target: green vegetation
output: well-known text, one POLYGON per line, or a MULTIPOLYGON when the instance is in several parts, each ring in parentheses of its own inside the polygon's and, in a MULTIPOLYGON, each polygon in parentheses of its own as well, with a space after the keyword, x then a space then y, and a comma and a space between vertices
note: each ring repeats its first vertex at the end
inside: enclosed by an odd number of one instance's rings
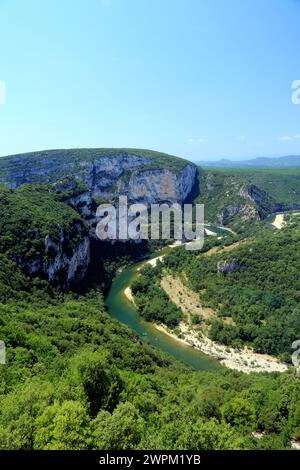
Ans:
POLYGON ((248 233, 255 230, 259 227, 259 220, 267 217, 275 208, 283 210, 300 207, 300 169, 272 170, 206 168, 200 170, 200 184, 201 194, 198 200, 205 205, 205 219, 209 222, 218 222, 229 226, 239 233, 248 233), (256 203, 243 193, 243 188, 250 185, 254 185, 254 196, 259 197, 256 203))
POLYGON ((196 255, 183 249, 174 251, 165 257, 165 265, 180 273, 184 272, 188 279, 189 286, 199 293, 203 304, 214 309, 218 315, 218 319, 212 322, 210 333, 211 338, 222 343, 238 347, 247 344, 254 347, 255 351, 277 355, 288 361, 290 360, 292 342, 300 336, 299 294, 300 288, 298 272, 300 260, 300 226, 295 224, 279 232, 265 231, 253 238, 248 239, 230 251, 221 250, 208 256, 196 255), (218 272, 218 262, 234 262, 236 268, 226 273, 218 272), (224 324, 222 320, 227 317, 232 317, 234 324, 224 324))
POLYGON ((159 284, 161 268, 159 262, 157 267, 153 268, 145 266, 140 274, 131 287, 134 295, 136 305, 140 313, 146 321, 149 321, 163 323, 170 327, 176 327, 181 319, 182 317, 182 313, 168 297, 160 287, 159 284))
MULTIPOLYGON (((128 328, 111 319, 105 311, 102 292, 98 289, 88 289, 85 293, 67 292, 48 284, 45 279, 27 276, 24 266, 38 255, 45 259, 44 236, 58 237, 62 227, 69 236, 66 250, 82 236, 75 226, 82 223, 78 213, 63 203, 64 198, 84 189, 63 184, 55 193, 48 186, 24 187, 17 190, 0 189, 0 338, 6 345, 7 363, 0 366, 0 449, 200 449, 289 449, 291 438, 300 439, 300 387, 294 369, 282 374, 244 374, 220 368, 214 372, 196 372, 154 348, 128 328), (265 432, 260 440, 252 436, 253 431, 265 432)), ((258 240, 238 247, 234 250, 205 257, 181 248, 172 250, 166 259, 169 270, 186 273, 193 288, 199 291, 205 303, 216 308, 220 316, 231 315, 235 321, 228 334, 228 344, 245 341, 259 349, 263 347, 277 354, 287 354, 288 341, 299 331, 299 289, 297 277, 300 248, 300 228, 296 225, 277 233, 262 234, 258 240), (216 273, 217 262, 233 258, 241 260, 241 270, 225 275, 216 273)), ((158 287, 162 268, 159 264, 155 269, 143 269, 133 288, 138 306, 145 318, 175 326, 180 318, 180 312, 158 287)), ((104 291, 119 265, 133 258, 132 250, 137 257, 146 247, 118 247, 103 243, 96 254, 97 269, 105 271, 104 291)), ((233 234, 221 240, 210 239, 205 246, 204 252, 215 246, 227 246, 237 239, 233 234)), ((210 329, 219 333, 217 324, 210 329)))
POLYGON ((60 202, 59 198, 45 186, 32 186, 25 185, 17 190, 13 190, 5 188, 0 188, 0 251, 14 258, 21 258, 27 261, 33 259, 37 256, 46 256, 44 242, 46 235, 50 233, 53 240, 59 241, 62 229, 66 239, 69 239, 69 245, 65 247, 66 251, 76 244, 82 237, 85 232, 83 223, 78 213, 67 205, 60 202), (82 230, 81 232, 76 228, 76 224, 80 224, 82 230))
POLYGON ((246 182, 250 182, 267 192, 270 196, 272 198, 278 202, 285 203, 300 203, 300 168, 276 169, 226 169, 222 168, 214 169, 205 168, 205 173, 216 173, 224 177, 222 178, 233 177, 238 180, 246 182))
MULTIPOLYGON (((66 256, 71 255, 76 247, 89 232, 79 213, 63 202, 68 198, 81 193, 85 188, 78 182, 64 180, 63 182, 52 185, 24 185, 17 189, 0 188, 0 251, 23 268, 25 273, 30 273, 30 267, 36 265, 40 267, 38 274, 42 276, 42 270, 45 278, 45 271, 42 267, 46 267, 55 254, 50 249, 46 250, 45 239, 47 235, 51 235, 51 241, 56 243, 61 242, 61 246, 66 256), (63 242, 60 241, 63 234, 63 242)), ((109 242, 91 246, 92 256, 92 261, 89 271, 89 278, 79 285, 73 285, 77 289, 84 289, 96 284, 101 286, 104 292, 106 292, 115 273, 118 268, 137 259, 148 251, 152 249, 147 243, 142 243, 137 246, 130 244, 118 243, 113 246, 109 242)), ((39 281, 35 278, 32 283, 39 281)))
POLYGON ((24 276, 11 264, 4 269, 10 268, 10 298, 0 304, 1 315, 0 336, 7 346, 7 364, 0 366, 0 449, 226 449, 289 448, 290 438, 300 438, 299 383, 292 372, 280 375, 246 375, 224 370, 217 373, 194 372, 143 342, 126 327, 110 319, 104 311, 101 296, 97 291, 85 296, 58 293, 40 286, 33 287, 32 280, 24 276), (259 442, 250 433, 255 430, 265 431, 266 435, 259 442))

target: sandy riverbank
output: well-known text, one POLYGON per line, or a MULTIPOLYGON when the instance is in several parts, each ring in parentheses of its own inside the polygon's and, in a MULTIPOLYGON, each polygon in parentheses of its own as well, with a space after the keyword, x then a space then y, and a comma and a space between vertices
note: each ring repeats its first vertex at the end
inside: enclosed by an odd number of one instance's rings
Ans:
POLYGON ((161 256, 156 257, 149 260, 145 262, 142 266, 137 269, 137 271, 139 271, 146 265, 150 265, 148 266, 155 267, 157 265, 158 261, 162 261, 165 255, 161 255, 161 256))
MULTIPOLYGON (((186 322, 181 322, 179 326, 181 338, 171 331, 164 325, 154 324, 155 328, 177 341, 189 346, 191 346, 200 351, 217 359, 225 366, 229 368, 247 373, 254 372, 283 372, 287 370, 286 364, 281 363, 275 358, 271 356, 256 353, 247 348, 240 350, 236 350, 217 343, 211 340, 207 337, 196 332, 190 329, 186 322)), ((124 291, 125 296, 131 303, 135 304, 131 288, 127 287, 124 291)))
POLYGON ((291 440, 291 446, 293 450, 300 450, 300 441, 294 440, 295 439, 291 440))
POLYGON ((219 235, 217 233, 210 230, 206 228, 205 229, 205 234, 209 236, 215 236, 219 235))
POLYGON ((276 227, 276 228, 280 230, 281 229, 285 226, 284 214, 277 214, 273 222, 272 221, 272 225, 276 227))
POLYGON ((154 325, 158 330, 183 343, 192 346, 196 349, 219 360, 221 364, 231 369, 237 370, 245 373, 258 372, 260 373, 265 372, 283 372, 287 370, 287 365, 279 362, 275 357, 256 353, 247 348, 240 350, 236 350, 217 343, 202 335, 190 329, 185 322, 181 322, 179 326, 181 337, 181 339, 173 333, 164 325, 154 325))
MULTIPOLYGON (((179 326, 182 338, 187 343, 207 354, 216 358, 227 367, 248 373, 253 372, 282 372, 288 369, 284 363, 281 363, 273 356, 256 353, 249 348, 242 348, 238 350, 215 342, 208 338, 206 329, 201 332, 194 330, 189 326, 188 321, 191 316, 197 314, 202 318, 207 320, 216 316, 212 309, 202 306, 199 296, 182 283, 180 279, 167 275, 162 278, 161 286, 168 296, 184 314, 187 320, 181 322, 179 326)), ((226 321, 233 324, 233 320, 229 318, 226 321)))
POLYGON ((128 300, 134 304, 135 304, 133 293, 132 294, 132 289, 130 287, 126 287, 124 291, 124 294, 127 299, 128 300))
MULTIPOLYGON (((254 372, 283 372, 288 369, 287 365, 278 361, 275 357, 269 355, 256 353, 251 348, 246 348, 236 349, 214 342, 201 332, 193 330, 186 320, 179 323, 180 338, 172 331, 171 331, 164 325, 155 325, 156 328, 176 340, 193 347, 204 353, 217 359, 225 366, 229 368, 247 373, 254 372)), ((195 293, 188 292, 184 296, 186 287, 177 279, 172 280, 172 285, 176 284, 176 290, 178 293, 179 297, 175 296, 173 291, 169 289, 170 280, 166 277, 162 286, 166 293, 185 314, 189 315, 196 312, 204 318, 210 318, 213 313, 211 309, 205 309, 201 304, 195 293), (189 301, 183 302, 187 296, 189 301)), ((134 304, 134 297, 131 288, 128 286, 124 291, 125 297, 134 304)), ((158 260, 162 261, 164 254, 155 258, 149 260, 144 263, 156 267, 158 260)))

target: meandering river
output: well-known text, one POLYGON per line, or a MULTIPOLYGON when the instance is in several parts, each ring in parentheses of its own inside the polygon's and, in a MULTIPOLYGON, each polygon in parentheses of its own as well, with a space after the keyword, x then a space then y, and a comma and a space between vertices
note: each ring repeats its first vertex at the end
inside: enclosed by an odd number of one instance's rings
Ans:
MULTIPOLYGON (((190 346, 184 344, 170 337, 166 334, 158 330, 150 323, 144 321, 141 317, 132 303, 125 297, 124 290, 131 285, 138 273, 137 270, 146 261, 143 261, 127 268, 117 275, 114 280, 105 302, 111 317, 129 326, 152 345, 170 354, 175 358, 180 360, 194 369, 199 370, 215 370, 221 367, 218 361, 204 354, 190 346)), ((163 249, 159 254, 161 255, 164 251, 163 249)), ((153 257, 158 256, 157 252, 153 257)))

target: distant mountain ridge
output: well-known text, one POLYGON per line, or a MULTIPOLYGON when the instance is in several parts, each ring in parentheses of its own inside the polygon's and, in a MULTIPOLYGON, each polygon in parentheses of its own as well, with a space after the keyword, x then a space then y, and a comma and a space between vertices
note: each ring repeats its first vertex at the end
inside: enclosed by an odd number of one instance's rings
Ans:
POLYGON ((279 168, 300 168, 300 155, 290 155, 292 156, 274 157, 260 157, 243 161, 234 161, 227 159, 221 159, 217 161, 200 161, 196 162, 198 165, 206 167, 232 168, 279 168))

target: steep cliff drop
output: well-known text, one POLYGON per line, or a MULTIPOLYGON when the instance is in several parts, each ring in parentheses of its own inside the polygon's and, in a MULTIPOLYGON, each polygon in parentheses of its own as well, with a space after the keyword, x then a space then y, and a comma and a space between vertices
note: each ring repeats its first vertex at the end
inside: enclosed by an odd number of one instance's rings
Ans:
POLYGON ((38 234, 39 250, 31 250, 31 244, 38 244, 31 232, 25 235, 34 239, 22 255, 13 256, 25 273, 31 276, 40 275, 49 281, 65 288, 83 284, 92 271, 101 270, 101 259, 108 255, 111 260, 120 256, 140 256, 145 248, 130 242, 125 246, 111 248, 107 243, 100 242, 95 235, 97 205, 103 202, 117 203, 118 196, 127 196, 129 204, 139 202, 144 204, 177 202, 181 204, 195 198, 199 192, 197 167, 190 162, 173 156, 147 150, 115 149, 76 149, 72 150, 55 150, 4 157, 0 159, 0 184, 10 188, 10 198, 19 200, 18 207, 22 199, 31 198, 23 209, 28 212, 28 220, 34 220, 32 210, 45 199, 45 208, 34 224, 39 227, 38 234), (54 207, 52 221, 47 230, 43 221, 54 207), (63 212, 67 206, 72 211, 56 222, 55 213, 63 212))

